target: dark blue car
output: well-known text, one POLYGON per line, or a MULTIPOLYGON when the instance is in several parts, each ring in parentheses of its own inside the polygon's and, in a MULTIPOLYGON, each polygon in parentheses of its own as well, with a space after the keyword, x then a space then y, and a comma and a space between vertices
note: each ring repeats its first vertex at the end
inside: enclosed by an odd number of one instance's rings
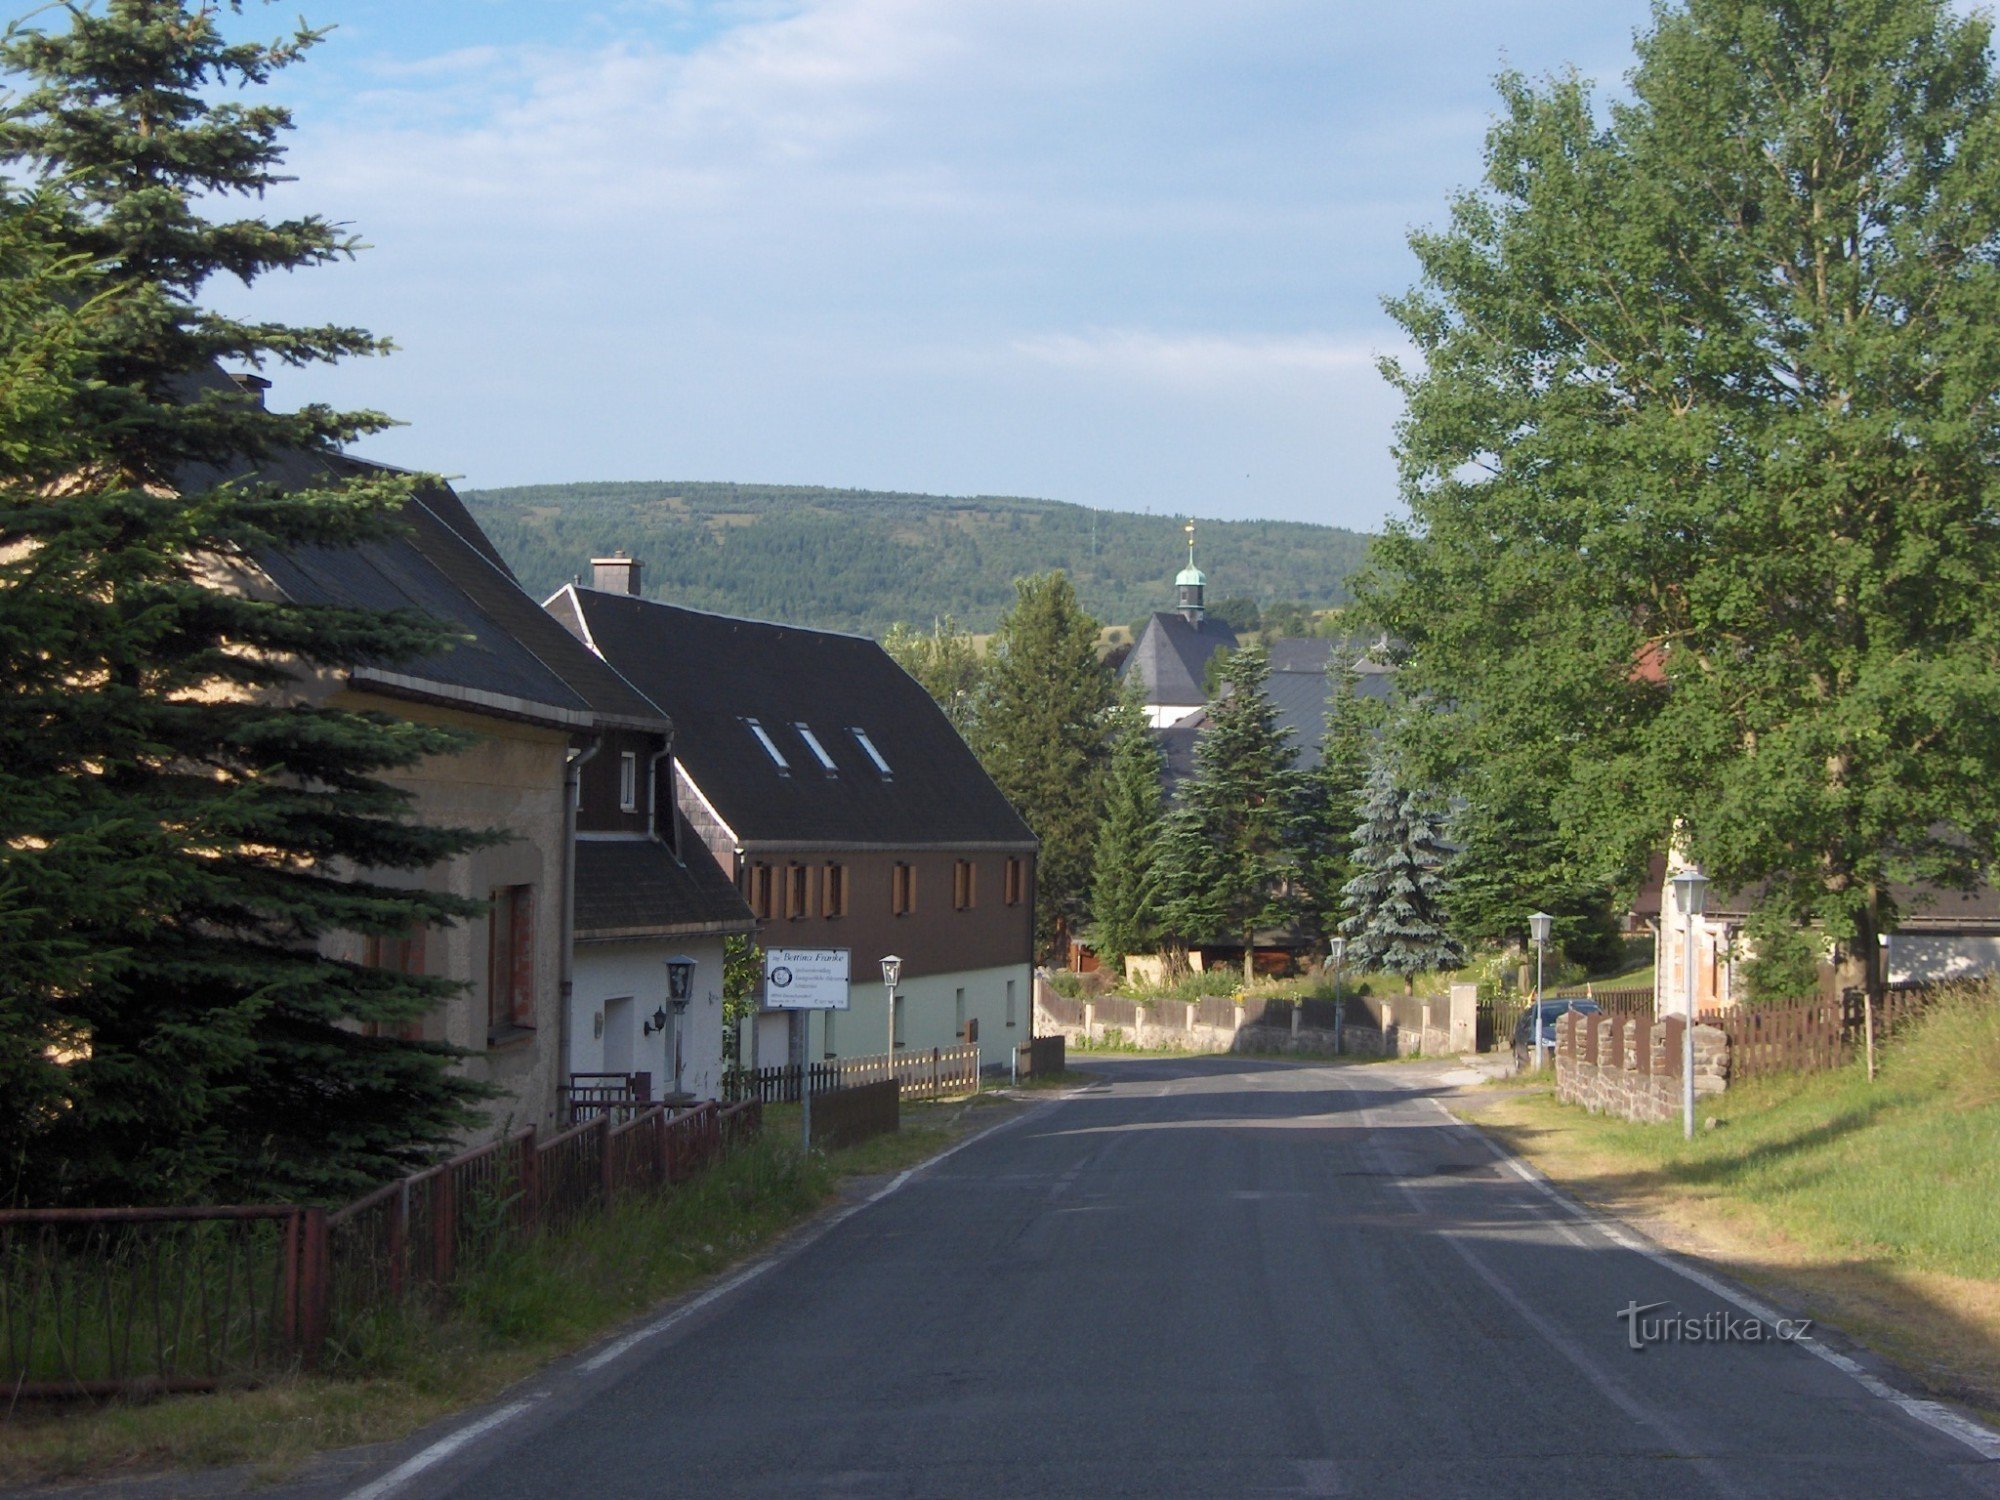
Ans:
POLYGON ((1547 999, 1533 1004, 1522 1011, 1514 1030, 1513 1047, 1518 1071, 1524 1071, 1534 1065, 1536 1045, 1535 1030, 1538 1022, 1541 1030, 1541 1046, 1552 1052, 1557 1043, 1557 1027, 1563 1014, 1572 1011, 1582 1014, 1600 1014, 1600 1008, 1594 1001, 1584 998, 1547 999))

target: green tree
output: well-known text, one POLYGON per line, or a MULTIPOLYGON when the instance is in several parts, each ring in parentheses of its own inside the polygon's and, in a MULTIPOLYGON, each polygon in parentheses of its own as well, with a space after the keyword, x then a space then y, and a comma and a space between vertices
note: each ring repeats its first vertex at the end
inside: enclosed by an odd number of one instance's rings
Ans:
POLYGON ((1392 306, 1422 365, 1387 367, 1408 401, 1399 450, 1410 519, 1384 539, 1367 592, 1371 613, 1410 645, 1409 682, 1456 712, 1462 760, 1534 743, 1549 762, 1553 821, 1584 874, 1622 881, 1672 836, 1728 887, 1760 884, 1791 919, 1818 922, 1879 979, 1877 933, 1896 922, 1892 882, 1970 883, 1993 857, 2000 828, 2000 529, 1991 524, 2000 435, 2000 138, 1987 19, 1934 0, 1690 0, 1661 7, 1639 46, 1629 99, 1600 117, 1584 81, 1501 79, 1503 114, 1488 138, 1485 187, 1456 201, 1448 228, 1414 236, 1423 282, 1392 306))
POLYGON ((926 633, 900 621, 892 625, 882 640, 883 649, 940 704, 960 736, 969 737, 983 665, 974 638, 948 615, 935 620, 932 629, 926 633))
POLYGON ((1097 655, 1098 623, 1081 610, 1067 575, 1055 571, 1018 581, 1016 602, 993 639, 975 711, 971 743, 983 766, 1039 839, 1037 933, 1042 952, 1052 954, 1087 919, 1091 873, 1109 747, 1115 684, 1097 655))
POLYGON ((1225 936, 1242 941, 1245 983, 1254 978, 1254 930, 1289 917, 1288 886, 1296 871, 1291 833, 1300 791, 1288 732, 1280 727, 1276 708, 1268 694, 1269 657, 1260 649, 1247 648, 1230 654, 1222 676, 1223 694, 1208 709, 1208 723, 1195 743, 1196 772, 1180 787, 1180 805, 1164 847, 1163 884, 1169 889, 1175 927, 1192 940, 1225 936))
POLYGON ((1157 867, 1162 831, 1162 756, 1146 718, 1136 685, 1131 683, 1115 711, 1111 754, 1106 782, 1104 811, 1094 853, 1091 895, 1092 939, 1100 958, 1117 973, 1125 956, 1151 948, 1161 936, 1157 867))
POLYGON ((1378 753, 1369 773, 1361 821, 1355 831, 1354 860, 1358 870, 1343 892, 1347 916, 1340 928, 1350 941, 1345 960, 1355 968, 1400 974, 1411 994, 1416 973, 1456 967, 1464 962, 1464 950, 1446 929, 1445 903, 1449 887, 1441 872, 1448 856, 1436 796, 1398 786, 1389 755, 1378 753))
POLYGON ((300 57, 313 32, 268 45, 225 40, 221 7, 177 0, 110 0, 102 9, 66 8, 67 32, 9 31, 0 60, 23 86, 0 112, 0 158, 43 179, 44 239, 56 255, 90 265, 92 315, 70 352, 63 440, 9 445, 0 530, 0 912, 83 963, 45 968, 0 958, 0 1020, 9 1057, 40 1059, 35 1088, 0 1095, 0 1201, 132 1201, 344 1195, 423 1160, 463 1124, 480 1090, 456 1072, 450 1049, 395 1039, 445 994, 443 983, 321 957, 322 941, 342 932, 388 937, 470 913, 471 902, 401 888, 395 872, 418 871, 476 841, 475 834, 419 826, 382 774, 461 743, 454 734, 305 700, 298 672, 404 660, 448 643, 423 620, 266 599, 222 584, 271 549, 350 545, 389 534, 414 481, 367 471, 343 483, 335 449, 387 419, 314 406, 276 414, 215 373, 218 359, 305 365, 386 347, 360 331, 239 321, 201 305, 202 288, 219 273, 243 282, 340 258, 351 246, 327 221, 205 218, 275 182, 284 111, 222 100, 300 57), (278 458, 323 476, 281 487, 256 476, 278 458))
POLYGON ((1300 778, 1300 795, 1292 836, 1298 852, 1299 915, 1317 947, 1339 924, 1343 890, 1354 874, 1354 831, 1361 818, 1363 794, 1381 718, 1376 704, 1360 694, 1355 652, 1344 642, 1330 652, 1328 672, 1329 693, 1318 765, 1300 778))

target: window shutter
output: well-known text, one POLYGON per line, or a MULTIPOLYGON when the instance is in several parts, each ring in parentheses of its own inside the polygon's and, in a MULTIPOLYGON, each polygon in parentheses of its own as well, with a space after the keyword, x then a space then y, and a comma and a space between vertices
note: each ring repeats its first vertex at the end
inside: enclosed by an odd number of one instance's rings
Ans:
POLYGON ((534 958, 534 903, 532 886, 516 886, 510 891, 511 921, 510 985, 511 1019, 516 1026, 532 1027, 536 1021, 534 958))

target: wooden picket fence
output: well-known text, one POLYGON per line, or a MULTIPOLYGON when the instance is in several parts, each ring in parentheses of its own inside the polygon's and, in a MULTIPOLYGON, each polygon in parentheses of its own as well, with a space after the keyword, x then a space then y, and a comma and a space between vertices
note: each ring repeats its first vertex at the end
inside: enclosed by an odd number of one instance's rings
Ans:
MULTIPOLYGON (((1867 1045, 1869 1013, 1862 993, 1851 990, 1839 999, 1807 998, 1788 1004, 1739 1006, 1705 1013, 1699 1019, 1724 1031, 1730 1042, 1731 1081, 1779 1073, 1820 1071, 1841 1067, 1858 1057, 1867 1045)), ((1929 988, 1890 989, 1876 1001, 1873 1018, 1874 1041, 1879 1047, 1921 1014, 1937 993, 1929 988)))
POLYGON ((762 1102, 799 1102, 801 1087, 808 1083, 815 1098, 826 1092, 887 1080, 893 1073, 904 1099, 932 1099, 979 1091, 980 1078, 980 1046, 975 1042, 951 1048, 896 1053, 892 1059, 882 1053, 826 1060, 803 1068, 795 1063, 758 1069, 730 1069, 724 1077, 724 1097, 733 1100, 753 1099, 762 1102))

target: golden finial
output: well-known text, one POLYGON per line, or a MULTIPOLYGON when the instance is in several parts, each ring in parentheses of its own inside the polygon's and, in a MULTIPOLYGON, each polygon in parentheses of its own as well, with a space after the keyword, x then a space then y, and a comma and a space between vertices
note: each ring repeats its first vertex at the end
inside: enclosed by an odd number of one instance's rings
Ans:
POLYGON ((1183 527, 1188 539, 1188 551, 1189 566, 1194 567, 1195 545, 1195 518, 1190 518, 1183 527))

